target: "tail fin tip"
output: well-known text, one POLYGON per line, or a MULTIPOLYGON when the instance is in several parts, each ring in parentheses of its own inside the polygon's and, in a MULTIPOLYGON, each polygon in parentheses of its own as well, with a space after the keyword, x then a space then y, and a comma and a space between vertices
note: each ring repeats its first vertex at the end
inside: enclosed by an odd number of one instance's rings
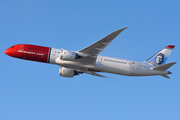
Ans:
POLYGON ((169 48, 174 49, 175 45, 169 45, 165 48, 169 48))

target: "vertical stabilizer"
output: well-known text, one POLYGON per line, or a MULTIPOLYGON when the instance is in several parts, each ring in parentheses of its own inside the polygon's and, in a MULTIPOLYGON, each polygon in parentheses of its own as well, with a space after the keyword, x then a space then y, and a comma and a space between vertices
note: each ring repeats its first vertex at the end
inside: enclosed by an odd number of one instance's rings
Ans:
POLYGON ((163 49, 157 53, 147 60, 144 62, 146 62, 155 66, 166 64, 165 63, 171 53, 175 46, 176 45, 169 45, 167 46, 163 49))

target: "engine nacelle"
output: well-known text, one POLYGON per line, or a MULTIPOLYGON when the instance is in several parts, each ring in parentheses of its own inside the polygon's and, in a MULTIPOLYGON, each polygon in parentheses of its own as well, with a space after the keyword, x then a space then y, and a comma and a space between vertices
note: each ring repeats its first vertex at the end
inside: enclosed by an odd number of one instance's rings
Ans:
POLYGON ((71 68, 61 67, 60 66, 59 74, 60 76, 67 77, 74 77, 75 75, 79 75, 75 70, 71 68))
POLYGON ((75 61, 73 60, 77 59, 82 57, 80 56, 75 52, 70 51, 62 49, 60 55, 60 59, 62 60, 75 61))

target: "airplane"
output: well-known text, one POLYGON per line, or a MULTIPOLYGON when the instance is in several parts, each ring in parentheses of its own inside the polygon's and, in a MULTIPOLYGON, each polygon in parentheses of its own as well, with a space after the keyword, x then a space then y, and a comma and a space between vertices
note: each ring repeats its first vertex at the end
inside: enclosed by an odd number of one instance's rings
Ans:
POLYGON ((4 51, 4 53, 12 57, 28 60, 46 63, 53 64, 60 66, 59 73, 60 76, 67 77, 73 77, 80 74, 85 73, 96 76, 101 77, 107 77, 100 74, 98 73, 101 72, 109 73, 128 76, 151 76, 160 75, 166 78, 171 78, 167 75, 173 73, 169 71, 166 70, 169 68, 175 64, 176 64, 176 62, 172 62, 165 64, 165 63, 175 46, 176 45, 169 45, 164 48, 160 51, 145 61, 143 62, 139 62, 128 60, 109 57, 97 55, 102 51, 103 51, 105 47, 109 45, 113 40, 115 38, 124 30, 128 27, 124 28, 120 29, 113 32, 100 40, 85 48, 78 51, 74 51, 62 49, 53 48, 27 44, 20 44, 14 45, 4 51))

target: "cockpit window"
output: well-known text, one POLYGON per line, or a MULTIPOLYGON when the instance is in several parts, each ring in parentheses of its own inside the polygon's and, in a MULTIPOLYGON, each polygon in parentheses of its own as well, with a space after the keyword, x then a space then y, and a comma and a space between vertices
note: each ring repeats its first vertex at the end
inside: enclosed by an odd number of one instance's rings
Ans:
POLYGON ((14 48, 14 46, 11 46, 11 48, 14 48))

